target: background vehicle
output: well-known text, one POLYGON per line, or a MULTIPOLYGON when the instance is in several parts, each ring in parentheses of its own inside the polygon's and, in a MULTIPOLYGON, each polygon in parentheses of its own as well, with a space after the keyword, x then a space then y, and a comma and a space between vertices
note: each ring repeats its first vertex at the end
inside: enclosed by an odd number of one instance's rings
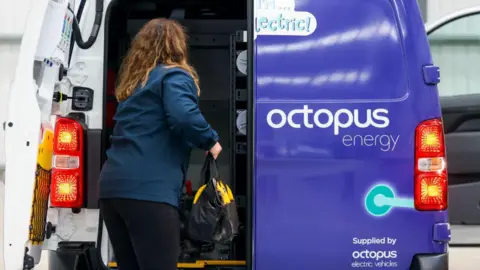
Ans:
POLYGON ((480 30, 478 26, 480 22, 480 7, 473 7, 450 14, 426 26, 434 62, 441 67, 442 81, 439 86, 446 137, 448 161, 449 183, 449 214, 452 227, 452 245, 480 245, 479 233, 480 229, 480 210, 478 206, 480 197, 480 170, 474 161, 480 157, 480 91, 478 86, 480 82, 476 72, 480 66, 480 30))
MULTIPOLYGON (((311 266, 316 260, 313 243, 321 243, 328 240, 339 244, 324 253, 339 261, 351 260, 352 252, 339 255, 338 250, 355 249, 350 245, 355 232, 361 237, 372 237, 370 227, 380 225, 390 229, 392 220, 366 217, 362 204, 364 189, 372 184, 370 177, 386 176, 405 180, 401 173, 393 177, 374 163, 384 154, 374 151, 362 150, 355 153, 346 151, 323 131, 314 134, 304 131, 300 134, 291 129, 274 130, 266 126, 263 119, 274 106, 287 111, 300 102, 318 109, 317 99, 342 99, 342 95, 332 92, 328 83, 316 85, 327 92, 323 94, 308 92, 314 88, 304 83, 308 70, 301 66, 285 67, 274 64, 281 56, 285 63, 297 64, 300 58, 324 71, 314 82, 328 81, 345 83, 344 91, 349 91, 348 81, 374 98, 379 98, 367 88, 377 89, 380 82, 371 76, 373 71, 355 70, 356 76, 340 72, 333 73, 328 61, 321 63, 311 57, 310 51, 323 49, 342 59, 360 46, 367 52, 394 56, 396 73, 394 87, 385 92, 384 99, 403 101, 407 73, 400 68, 403 64, 412 67, 429 64, 429 55, 426 51, 426 39, 420 42, 423 48, 421 53, 412 48, 408 37, 403 37, 408 51, 419 53, 419 57, 405 64, 399 49, 399 32, 389 2, 373 3, 368 7, 360 7, 358 2, 344 1, 331 6, 321 2, 317 4, 295 5, 295 10, 306 10, 318 17, 330 18, 330 30, 317 25, 317 31, 310 38, 258 36, 256 42, 256 82, 259 95, 255 96, 257 119, 255 129, 250 118, 248 131, 255 130, 258 141, 254 150, 251 131, 247 137, 236 133, 232 124, 239 109, 249 109, 251 117, 254 108, 252 91, 242 91, 253 88, 253 73, 242 74, 236 70, 237 51, 249 50, 247 60, 253 59, 253 42, 247 43, 242 31, 249 30, 249 41, 253 41, 253 29, 247 29, 247 7, 243 1, 224 3, 183 1, 179 7, 167 2, 119 1, 105 3, 105 32, 100 31, 95 43, 84 50, 74 47, 71 62, 68 56, 57 56, 64 59, 45 63, 77 88, 61 84, 58 91, 74 99, 64 101, 62 106, 75 120, 62 123, 86 141, 85 148, 72 155, 83 161, 83 168, 76 170, 84 176, 69 184, 84 184, 85 191, 67 205, 60 205, 57 197, 53 196, 53 208, 49 208, 46 248, 56 251, 51 255, 52 270, 63 264, 68 270, 68 254, 73 254, 71 262, 90 264, 101 258, 106 264, 114 265, 108 246, 108 238, 99 221, 95 195, 96 179, 102 160, 102 154, 108 145, 108 129, 115 104, 108 97, 109 85, 118 66, 117 61, 125 50, 123 40, 128 40, 138 29, 141 23, 154 16, 169 16, 183 21, 190 29, 193 61, 204 82, 201 106, 208 118, 229 115, 223 119, 216 117, 214 125, 227 139, 225 153, 230 148, 231 156, 224 155, 223 167, 233 184, 238 200, 248 206, 252 205, 248 198, 255 199, 256 212, 255 216, 256 232, 252 229, 247 206, 243 209, 245 233, 233 247, 226 248, 229 254, 212 254, 217 258, 224 256, 240 260, 229 264, 243 264, 242 260, 250 261, 252 235, 256 233, 256 259, 257 266, 289 265, 293 262, 311 266), (345 14, 381 10, 385 13, 376 13, 376 19, 384 19, 386 23, 369 29, 368 21, 341 21, 330 15, 342 10, 345 14), (348 213, 334 210, 318 212, 306 211, 281 198, 282 191, 286 191, 304 205, 334 205, 340 209, 353 210, 348 213), (257 168, 255 172, 256 180, 252 183, 248 165, 252 163, 253 150, 256 155, 257 168), (347 28, 365 26, 358 30, 364 34, 352 39, 347 28), (388 38, 398 41, 384 47, 375 38, 388 38), (292 247, 284 243, 291 243, 310 252, 291 253, 292 247), (354 216, 363 227, 336 226, 350 224, 354 216), (289 252, 288 256, 271 260, 273 250, 280 254, 289 252), (335 37, 345 38, 334 46, 328 46, 335 37), (320 142, 315 138, 322 135, 329 138, 320 142), (330 194, 341 194, 342 201, 338 201, 338 196, 330 198, 330 194), (289 221, 284 221, 286 211, 290 214, 289 221), (86 122, 86 128, 73 123, 86 122), (212 58, 222 64, 211 65, 212 58), (335 51, 341 45, 348 50, 335 51), (324 220, 336 220, 335 226, 324 220), (283 138, 296 138, 293 143, 283 138), (253 185, 257 193, 251 195, 253 185), (63 70, 60 64, 70 67, 63 70), (246 180, 241 185, 237 179, 246 180), (330 236, 342 236, 332 240, 330 236)), ((416 235, 399 232, 388 232, 396 239, 404 239, 396 248, 405 254, 397 261, 402 265, 408 265, 416 253, 445 253, 447 235, 434 241, 430 239, 434 216, 446 234, 445 213, 405 211, 392 216, 397 224, 406 220, 417 228, 416 235), (420 220, 413 224, 410 220, 420 220)), ((20 216, 7 222, 9 235, 7 242, 9 265, 19 265, 24 253, 23 247, 28 233, 27 226, 15 229, 14 224, 26 224, 30 214, 29 195, 33 193, 34 179, 26 180, 36 169, 32 166, 29 170, 11 169, 21 181, 11 182, 12 195, 22 190, 27 196, 20 198, 7 197, 8 204, 16 206, 20 216)), ((405 137, 414 136, 416 126, 428 117, 438 117, 440 113, 434 91, 420 92, 435 89, 435 80, 425 86, 420 73, 412 74, 417 87, 411 94, 409 102, 413 106, 417 93, 428 93, 430 102, 422 103, 422 111, 417 115, 411 115, 398 103, 389 105, 389 109, 407 113, 411 122, 392 125, 390 131, 405 137)), ((28 130, 37 137, 38 132, 31 128, 36 123, 27 123, 20 130, 15 123, 10 133, 10 153, 17 148, 32 161, 36 154, 19 146, 37 149, 37 145, 31 142, 32 135, 22 131, 28 130), (13 141, 12 134, 19 137, 13 141)), ((413 144, 402 140, 397 151, 389 156, 399 171, 408 172, 415 162, 413 152, 400 149, 413 149, 413 144)), ((75 9, 78 18, 85 11, 80 27, 85 34, 95 22, 95 8, 92 2, 79 1, 75 9)), ((418 31, 422 26, 416 1, 405 0, 404 4, 414 18, 406 26, 412 31, 418 31)), ((360 105, 352 100, 346 100, 347 109, 370 109, 375 102, 369 101, 360 105)), ((410 196, 414 181, 403 183, 396 187, 397 191, 410 196)), ((30 246, 26 256, 27 262, 36 257, 34 248, 30 246)), ((338 111, 339 102, 321 106, 338 111)), ((17 82, 13 89, 33 89, 17 82)), ((45 10, 45 1, 38 1, 39 13, 45 10)), ((32 76, 26 72, 20 78, 28 81, 32 76)), ((248 61, 247 72, 253 72, 252 61, 248 61)), ((14 116, 18 121, 26 115, 19 112, 14 116)), ((53 186, 60 183, 53 173, 53 186)), ((391 120, 399 123, 399 115, 394 115, 391 120)), ((18 156, 9 162, 21 163, 18 156)), ((293 9, 288 3, 281 10, 293 9)), ((356 91, 357 99, 366 98, 356 91)), ((385 63, 377 56, 375 63, 385 63)), ((34 53, 26 56, 36 60, 34 53)), ((15 94, 18 102, 22 96, 15 94)))

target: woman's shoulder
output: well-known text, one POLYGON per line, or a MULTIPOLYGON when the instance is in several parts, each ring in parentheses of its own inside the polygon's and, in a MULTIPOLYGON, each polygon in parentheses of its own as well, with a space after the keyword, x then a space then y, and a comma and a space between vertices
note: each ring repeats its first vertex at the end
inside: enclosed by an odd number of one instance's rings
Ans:
POLYGON ((164 81, 180 81, 193 82, 193 79, 191 75, 185 70, 179 67, 168 67, 164 65, 158 65, 156 69, 156 70, 160 76, 161 74, 163 78, 164 76, 164 81))

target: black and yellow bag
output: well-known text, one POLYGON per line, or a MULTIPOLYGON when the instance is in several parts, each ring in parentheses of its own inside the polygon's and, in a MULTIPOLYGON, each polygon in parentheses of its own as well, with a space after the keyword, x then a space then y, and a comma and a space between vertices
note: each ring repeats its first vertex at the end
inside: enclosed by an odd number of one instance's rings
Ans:
POLYGON ((218 167, 215 160, 212 155, 208 154, 202 169, 201 176, 204 184, 199 188, 195 195, 187 226, 187 234, 192 240, 210 243, 229 243, 238 234, 239 222, 236 204, 230 187, 223 182, 219 176, 218 167))

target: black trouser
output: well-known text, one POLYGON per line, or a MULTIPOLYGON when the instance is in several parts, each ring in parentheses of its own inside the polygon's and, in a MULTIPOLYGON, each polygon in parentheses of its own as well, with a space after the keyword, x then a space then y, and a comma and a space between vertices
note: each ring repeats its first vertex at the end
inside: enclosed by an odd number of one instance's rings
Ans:
POLYGON ((119 269, 124 270, 177 270, 177 262, 180 252, 180 222, 178 209, 168 204, 126 199, 102 199, 100 202, 100 211, 107 228, 119 269))

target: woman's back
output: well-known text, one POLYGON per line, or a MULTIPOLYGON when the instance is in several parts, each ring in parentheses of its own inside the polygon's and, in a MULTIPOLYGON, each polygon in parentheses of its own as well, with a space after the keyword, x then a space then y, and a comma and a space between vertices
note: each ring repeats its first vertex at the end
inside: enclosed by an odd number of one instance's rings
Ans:
POLYGON ((167 68, 161 65, 151 71, 149 78, 144 87, 138 87, 132 95, 119 104, 115 117, 116 124, 111 139, 111 147, 107 152, 108 159, 102 169, 100 197, 117 197, 168 203, 177 206, 180 193, 188 167, 191 146, 203 146, 207 148, 213 146, 217 136, 203 119, 198 109, 192 111, 190 107, 197 106, 197 97, 196 88, 193 80, 187 72, 179 68, 167 68), (191 124, 195 122, 196 113, 201 118, 197 126, 191 124), (202 131, 205 135, 203 141, 193 140, 190 138, 201 138, 202 131))

